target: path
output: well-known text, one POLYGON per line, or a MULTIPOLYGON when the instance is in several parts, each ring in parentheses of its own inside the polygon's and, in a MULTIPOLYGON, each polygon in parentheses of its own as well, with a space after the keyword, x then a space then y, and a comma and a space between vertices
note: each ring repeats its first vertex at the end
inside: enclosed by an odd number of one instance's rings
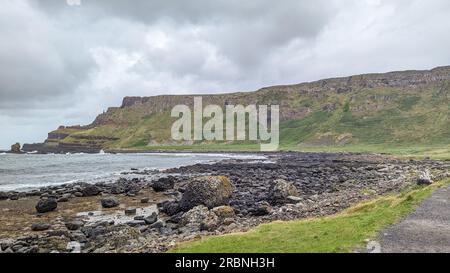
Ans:
POLYGON ((416 211, 401 222, 383 231, 380 237, 379 241, 381 245, 381 251, 387 253, 450 253, 450 185, 437 191, 428 199, 421 204, 416 211))

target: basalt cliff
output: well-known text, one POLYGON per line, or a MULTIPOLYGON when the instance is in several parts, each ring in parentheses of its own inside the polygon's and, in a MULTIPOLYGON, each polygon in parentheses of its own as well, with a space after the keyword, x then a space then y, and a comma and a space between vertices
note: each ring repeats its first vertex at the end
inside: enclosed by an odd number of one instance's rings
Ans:
MULTIPOLYGON (((267 87, 257 91, 214 95, 203 95, 203 105, 213 104, 223 106, 233 104, 280 105, 280 148, 285 149, 299 149, 313 147, 359 147, 367 145, 450 145, 450 66, 430 70, 393 72, 381 74, 369 74, 340 78, 327 79, 314 82, 291 85, 267 87)), ((176 120, 169 115, 173 105, 184 104, 192 107, 194 95, 171 96, 170 95, 151 97, 126 97, 120 107, 112 107, 97 117, 92 124, 84 126, 62 126, 50 133, 44 143, 34 144, 25 144, 22 149, 27 152, 35 151, 53 153, 80 152, 95 153, 101 150, 158 150, 162 149, 237 150, 246 149, 252 145, 251 141, 240 143, 223 142, 219 143, 204 142, 186 143, 171 140, 170 131, 172 123, 176 120)))

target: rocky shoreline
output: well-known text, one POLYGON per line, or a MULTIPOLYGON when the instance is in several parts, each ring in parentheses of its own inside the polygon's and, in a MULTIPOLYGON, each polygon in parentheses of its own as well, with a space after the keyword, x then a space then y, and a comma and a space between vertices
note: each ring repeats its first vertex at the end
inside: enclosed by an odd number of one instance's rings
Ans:
POLYGON ((0 220, 8 225, 0 228, 0 253, 64 252, 163 252, 181 242, 198 239, 204 236, 224 234, 248 230, 260 224, 278 220, 290 220, 335 214, 358 202, 393 192, 397 192, 421 182, 425 184, 432 181, 420 174, 428 172, 437 180, 450 176, 450 162, 427 160, 420 161, 399 159, 390 156, 340 153, 335 154, 317 153, 280 153, 267 155, 267 160, 226 160, 212 164, 199 164, 162 171, 130 170, 129 174, 138 174, 144 178, 120 179, 113 183, 80 183, 48 187, 28 192, 0 192, 0 220))

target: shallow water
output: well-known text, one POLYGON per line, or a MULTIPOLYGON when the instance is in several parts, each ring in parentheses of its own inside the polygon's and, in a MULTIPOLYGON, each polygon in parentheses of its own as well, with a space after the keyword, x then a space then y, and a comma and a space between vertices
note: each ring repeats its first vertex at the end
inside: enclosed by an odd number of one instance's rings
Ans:
POLYGON ((0 191, 22 191, 40 187, 77 182, 106 182, 115 180, 120 177, 122 172, 129 171, 133 168, 142 169, 153 169, 160 170, 199 163, 210 163, 225 159, 233 158, 240 159, 263 159, 259 156, 246 154, 201 154, 179 153, 161 153, 157 154, 90 154, 48 155, 28 154, 24 155, 4 154, 0 154, 0 191))

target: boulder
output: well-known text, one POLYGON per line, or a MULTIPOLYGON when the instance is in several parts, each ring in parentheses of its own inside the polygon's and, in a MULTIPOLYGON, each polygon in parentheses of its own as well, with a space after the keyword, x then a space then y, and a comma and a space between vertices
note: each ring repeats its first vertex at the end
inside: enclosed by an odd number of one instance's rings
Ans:
POLYGON ((32 224, 32 228, 31 226, 32 231, 44 231, 50 229, 50 224, 46 223, 36 223, 32 224))
POLYGON ((126 209, 125 210, 125 215, 136 215, 137 211, 137 209, 135 208, 128 208, 126 209))
POLYGON ((208 176, 194 179, 188 183, 180 201, 180 207, 182 211, 187 211, 197 206, 202 205, 206 206, 208 208, 213 208, 218 206, 227 205, 229 200, 231 197, 234 190, 234 186, 227 177, 223 176, 208 176))
POLYGON ((146 225, 146 222, 143 220, 134 220, 129 222, 126 224, 132 227, 136 227, 146 225))
POLYGON ((21 147, 20 143, 17 143, 11 146, 11 152, 14 153, 21 153, 21 147))
POLYGON ((49 199, 42 199, 37 203, 36 207, 35 207, 38 213, 45 213, 50 212, 56 210, 58 204, 56 200, 51 198, 49 199))
POLYGON ((254 208, 251 210, 251 214, 255 216, 262 216, 270 214, 272 212, 272 208, 270 204, 269 203, 265 201, 261 201, 261 202, 256 203, 254 208))
POLYGON ((419 176, 417 180, 417 184, 420 185, 429 185, 433 184, 432 176, 428 170, 423 172, 422 172, 419 176))
POLYGON ((180 206, 178 202, 173 200, 168 200, 170 201, 165 201, 158 204, 157 206, 160 212, 167 214, 168 216, 172 216, 180 212, 181 210, 180 206))
POLYGON ((9 198, 9 194, 5 192, 0 192, 0 201, 3 200, 7 200, 9 198))
POLYGON ((88 185, 82 189, 83 196, 88 197, 94 196, 98 196, 101 192, 101 189, 98 187, 94 185, 88 185))
POLYGON ((279 179, 272 182, 269 189, 269 200, 273 203, 278 204, 282 204, 290 201, 289 200, 288 197, 298 197, 299 195, 298 190, 294 184, 283 179, 279 179))
POLYGON ((219 222, 218 216, 213 212, 209 210, 206 206, 201 205, 195 207, 187 212, 182 216, 180 224, 196 230, 212 230, 216 228, 219 222))
POLYGON ((109 198, 104 198, 101 200, 101 204, 103 208, 111 208, 118 207, 120 204, 119 200, 117 198, 113 197, 107 197, 109 198))
POLYGON ((64 203, 69 201, 69 198, 65 196, 61 197, 56 201, 59 203, 64 203))
POLYGON ((219 219, 233 218, 235 216, 235 212, 233 208, 229 206, 221 206, 219 207, 213 208, 212 211, 213 212, 219 217, 219 219))
POLYGON ((65 225, 68 230, 73 231, 80 229, 84 224, 82 221, 78 221, 76 220, 74 221, 66 222, 65 225))
POLYGON ((165 225, 165 224, 162 220, 158 220, 158 221, 149 226, 150 228, 159 229, 164 227, 165 225))
POLYGON ((169 177, 165 177, 153 182, 152 185, 153 190, 157 192, 161 192, 169 190, 174 188, 175 182, 176 182, 176 178, 172 176, 167 176, 169 177))
POLYGON ((144 220, 147 225, 151 225, 157 222, 158 218, 158 214, 155 212, 153 213, 149 216, 144 218, 144 220))

